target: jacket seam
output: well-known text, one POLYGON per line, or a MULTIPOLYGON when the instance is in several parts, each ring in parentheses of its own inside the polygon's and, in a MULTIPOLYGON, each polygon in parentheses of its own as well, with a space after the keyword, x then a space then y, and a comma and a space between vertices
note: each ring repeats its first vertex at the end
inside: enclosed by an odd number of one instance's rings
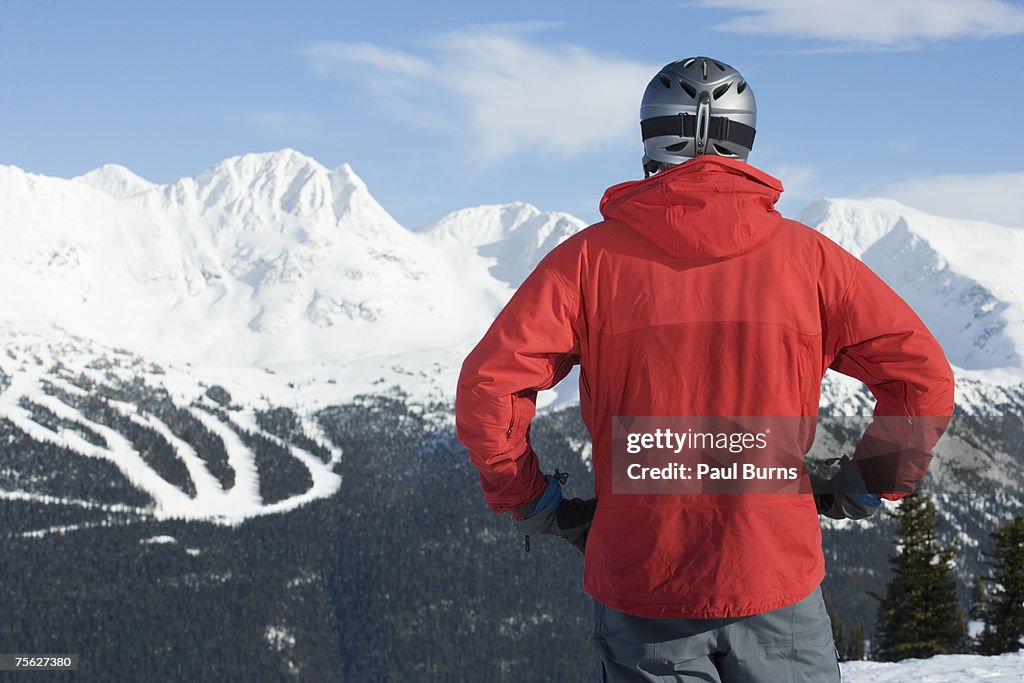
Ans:
POLYGON ((858 276, 863 264, 860 260, 856 260, 853 271, 847 284, 842 294, 833 302, 825 307, 826 317, 830 317, 832 312, 842 304, 848 300, 854 284, 858 276))

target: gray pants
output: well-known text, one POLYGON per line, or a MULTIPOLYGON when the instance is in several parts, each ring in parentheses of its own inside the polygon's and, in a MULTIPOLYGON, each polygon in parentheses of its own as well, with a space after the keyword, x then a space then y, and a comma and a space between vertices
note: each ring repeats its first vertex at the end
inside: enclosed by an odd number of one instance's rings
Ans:
POLYGON ((634 617, 615 611, 594 600, 595 620, 594 643, 598 658, 597 680, 609 683, 643 682, 788 683, 833 683, 841 680, 830 624, 819 587, 807 597, 792 605, 748 617, 715 619, 651 619, 634 617))

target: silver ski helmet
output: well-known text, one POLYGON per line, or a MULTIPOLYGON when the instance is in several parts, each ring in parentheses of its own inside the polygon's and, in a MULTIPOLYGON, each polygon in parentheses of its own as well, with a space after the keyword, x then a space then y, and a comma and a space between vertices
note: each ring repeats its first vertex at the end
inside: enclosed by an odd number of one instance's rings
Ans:
POLYGON ((754 141, 756 125, 756 103, 751 88, 739 72, 727 64, 707 57, 699 56, 676 61, 667 65, 651 80, 644 93, 640 109, 641 128, 645 151, 643 162, 646 173, 656 172, 662 164, 675 165, 703 154, 714 154, 746 161, 754 141))

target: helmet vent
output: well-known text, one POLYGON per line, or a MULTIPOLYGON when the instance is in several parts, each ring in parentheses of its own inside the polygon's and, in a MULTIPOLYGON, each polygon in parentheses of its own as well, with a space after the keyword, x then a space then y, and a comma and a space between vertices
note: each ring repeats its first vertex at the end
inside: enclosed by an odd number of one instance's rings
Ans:
POLYGON ((745 90, 747 88, 747 84, 745 80, 741 80, 737 85, 737 94, 742 94, 745 90))
POLYGON ((718 99, 725 94, 728 90, 732 82, 721 85, 714 89, 713 94, 714 99, 718 99))
POLYGON ((712 143, 716 153, 717 154, 726 157, 736 157, 737 155, 726 148, 716 143, 712 143))
POLYGON ((696 61, 696 58, 690 58, 685 61, 682 66, 683 69, 686 69, 696 61))
POLYGON ((719 70, 724 72, 726 70, 725 66, 721 63, 717 61, 713 60, 711 61, 717 66, 719 70))
POLYGON ((697 94, 696 88, 690 84, 683 81, 679 79, 679 85, 691 98, 695 98, 697 94))
POLYGON ((679 152, 686 148, 689 143, 689 140, 679 143, 675 144, 665 147, 665 150, 671 152, 679 152))
POLYGON ((659 79, 662 84, 665 88, 671 88, 671 80, 665 73, 659 74, 659 79))

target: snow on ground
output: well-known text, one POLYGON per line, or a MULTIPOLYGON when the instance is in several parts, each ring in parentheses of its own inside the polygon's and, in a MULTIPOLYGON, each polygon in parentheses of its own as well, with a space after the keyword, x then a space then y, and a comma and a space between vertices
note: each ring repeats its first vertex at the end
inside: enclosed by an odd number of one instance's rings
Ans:
POLYGON ((159 535, 140 540, 140 544, 156 544, 160 545, 167 544, 177 544, 177 539, 171 536, 165 535, 159 535))
POLYGON ((1024 651, 996 656, 962 655, 940 655, 924 660, 913 659, 895 663, 865 662, 845 662, 841 667, 844 683, 957 683, 973 681, 983 681, 987 683, 1019 683, 1024 680, 1024 651))

